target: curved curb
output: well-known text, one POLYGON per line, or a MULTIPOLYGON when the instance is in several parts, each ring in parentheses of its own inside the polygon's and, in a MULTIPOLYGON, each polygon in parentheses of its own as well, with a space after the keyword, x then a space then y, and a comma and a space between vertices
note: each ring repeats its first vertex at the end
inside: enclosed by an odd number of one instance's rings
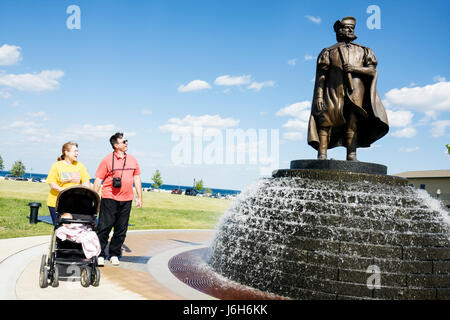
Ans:
POLYGON ((217 299, 209 295, 203 293, 185 284, 172 274, 168 267, 168 263, 171 258, 183 252, 198 249, 205 248, 208 246, 200 245, 196 246, 182 247, 166 251, 151 258, 147 264, 148 271, 160 284, 174 292, 176 294, 188 300, 217 300, 217 299))
POLYGON ((0 263, 0 272, 2 279, 0 283, 0 300, 16 300, 17 298, 15 291, 17 282, 24 270, 32 261, 37 256, 44 253, 48 250, 48 242, 40 244, 24 249, 9 256, 0 263))

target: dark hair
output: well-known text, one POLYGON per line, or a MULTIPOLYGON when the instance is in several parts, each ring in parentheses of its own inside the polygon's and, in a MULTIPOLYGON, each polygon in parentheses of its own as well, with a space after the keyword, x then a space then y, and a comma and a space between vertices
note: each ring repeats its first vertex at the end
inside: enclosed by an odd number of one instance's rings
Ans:
POLYGON ((66 142, 62 147, 62 153, 60 157, 58 157, 57 161, 60 161, 65 159, 65 151, 70 151, 73 145, 74 146, 78 147, 78 144, 74 142, 68 141, 70 142, 66 142))
POLYGON ((112 137, 111 135, 110 141, 112 148, 115 149, 114 146, 114 145, 118 143, 117 140, 118 139, 123 138, 123 133, 119 132, 116 132, 112 137))

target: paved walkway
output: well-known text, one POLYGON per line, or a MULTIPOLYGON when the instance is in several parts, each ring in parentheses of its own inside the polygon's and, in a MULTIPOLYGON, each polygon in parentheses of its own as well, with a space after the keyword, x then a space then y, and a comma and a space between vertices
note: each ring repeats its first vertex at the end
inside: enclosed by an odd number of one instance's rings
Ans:
POLYGON ((129 231, 124 245, 123 256, 119 267, 115 267, 108 263, 101 270, 101 279, 99 287, 82 287, 78 279, 61 280, 58 288, 49 287, 44 289, 39 287, 39 271, 42 254, 48 254, 50 240, 50 236, 43 236, 0 240, 0 300, 13 299, 44 300, 48 299, 69 300, 90 300, 94 299, 109 300, 146 300, 215 299, 188 286, 174 276, 168 269, 168 260, 181 252, 208 246, 213 236, 213 230, 147 230, 143 231, 129 231))

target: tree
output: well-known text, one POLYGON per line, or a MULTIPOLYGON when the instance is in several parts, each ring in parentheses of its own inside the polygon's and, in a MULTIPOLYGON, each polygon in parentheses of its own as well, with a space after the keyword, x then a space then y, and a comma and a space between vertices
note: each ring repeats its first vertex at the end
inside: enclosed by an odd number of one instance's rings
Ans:
POLYGON ((447 153, 450 154, 450 145, 448 144, 446 144, 447 149, 447 153))
POLYGON ((160 171, 157 169, 155 173, 152 178, 153 182, 153 186, 155 189, 159 189, 162 186, 163 182, 162 178, 161 177, 160 171))
POLYGON ((205 192, 204 190, 205 194, 211 195, 212 194, 213 194, 212 190, 209 188, 205 188, 205 192))
POLYGON ((198 191, 202 191, 203 189, 203 180, 201 179, 195 183, 194 189, 198 191))
POLYGON ((24 175, 25 173, 25 167, 22 161, 15 161, 10 171, 12 175, 16 176, 14 177, 19 177, 24 175))
POLYGON ((0 171, 3 171, 4 167, 4 165, 2 157, 0 155, 0 171))

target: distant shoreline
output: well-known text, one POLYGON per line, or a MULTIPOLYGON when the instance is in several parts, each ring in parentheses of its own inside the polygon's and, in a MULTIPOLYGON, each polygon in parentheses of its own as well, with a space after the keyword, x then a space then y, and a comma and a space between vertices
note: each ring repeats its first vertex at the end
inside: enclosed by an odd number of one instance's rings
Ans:
MULTIPOLYGON (((214 188, 206 187, 209 188, 214 193, 212 194, 229 195, 235 195, 240 194, 241 190, 224 189, 218 188, 214 188)), ((159 189, 165 190, 167 191, 171 191, 175 189, 179 189, 184 190, 189 189, 193 189, 193 186, 172 185, 170 184, 163 184, 159 189)), ((47 174, 32 173, 25 173, 24 177, 27 178, 36 178, 45 179, 47 178, 47 174)), ((153 190, 152 183, 142 182, 142 188, 152 188, 153 190)), ((8 171, 0 171, 0 177, 4 177, 8 174, 12 174, 8 171)), ((91 182, 95 181, 91 178, 91 182)))

